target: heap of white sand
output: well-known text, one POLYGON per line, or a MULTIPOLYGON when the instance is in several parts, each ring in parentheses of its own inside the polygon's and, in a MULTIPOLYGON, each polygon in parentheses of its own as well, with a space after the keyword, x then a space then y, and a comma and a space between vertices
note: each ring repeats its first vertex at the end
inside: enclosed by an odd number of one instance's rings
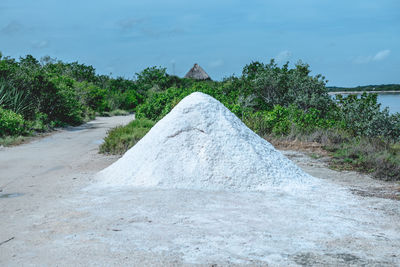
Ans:
POLYGON ((151 187, 200 189, 213 190, 233 190, 237 191, 250 190, 262 190, 274 187, 288 187, 293 189, 299 186, 310 184, 316 179, 308 175, 278 151, 268 142, 253 132, 222 104, 215 99, 205 94, 196 92, 186 97, 166 116, 153 127, 146 136, 142 139, 119 160, 99 173, 99 184, 107 186, 140 186, 151 187))

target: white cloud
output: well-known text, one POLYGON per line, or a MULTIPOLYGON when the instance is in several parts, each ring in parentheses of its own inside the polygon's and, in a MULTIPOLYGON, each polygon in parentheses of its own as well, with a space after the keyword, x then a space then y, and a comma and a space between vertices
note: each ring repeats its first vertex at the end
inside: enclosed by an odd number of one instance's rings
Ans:
POLYGON ((213 68, 215 68, 220 67, 224 65, 224 61, 222 59, 218 59, 218 60, 213 61, 209 63, 209 66, 213 68))
POLYGON ((360 56, 356 57, 353 61, 354 63, 359 64, 364 64, 369 63, 372 59, 374 57, 370 56, 360 56))
POLYGON ((12 35, 16 33, 21 32, 23 29, 23 25, 17 21, 12 21, 9 23, 0 30, 0 32, 5 34, 12 35))
POLYGON ((353 62, 357 64, 366 64, 372 62, 379 61, 383 60, 389 56, 391 52, 389 49, 388 49, 377 52, 375 55, 363 56, 359 56, 355 58, 353 62))
POLYGON ((387 49, 385 50, 380 51, 373 57, 373 61, 379 61, 384 59, 389 56, 389 55, 391 52, 391 51, 387 49))
POLYGON ((43 41, 38 41, 33 43, 32 46, 33 48, 40 49, 47 48, 49 46, 49 42, 45 40, 41 40, 43 41))
POLYGON ((277 55, 274 57, 276 62, 279 63, 283 63, 289 60, 291 56, 292 55, 290 51, 285 50, 283 51, 282 51, 277 55))
POLYGON ((183 25, 187 25, 185 26, 191 25, 197 23, 201 20, 201 15, 199 14, 186 14, 182 16, 178 18, 178 19, 182 26, 183 25))
POLYGON ((128 19, 121 20, 118 22, 118 26, 123 30, 129 31, 131 30, 137 25, 143 22, 143 19, 139 18, 126 18, 128 19))

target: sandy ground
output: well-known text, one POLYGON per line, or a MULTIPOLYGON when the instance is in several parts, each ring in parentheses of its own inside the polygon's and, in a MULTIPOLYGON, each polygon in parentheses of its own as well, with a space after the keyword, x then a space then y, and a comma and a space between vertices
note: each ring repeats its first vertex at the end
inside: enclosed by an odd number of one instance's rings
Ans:
POLYGON ((327 169, 325 159, 313 159, 301 152, 289 151, 283 152, 310 174, 323 179, 325 186, 314 191, 293 193, 274 190, 263 192, 216 192, 172 189, 136 188, 88 189, 94 182, 92 176, 118 158, 97 154, 98 146, 110 127, 130 121, 132 117, 99 118, 81 127, 70 128, 33 142, 16 147, 0 149, 0 266, 118 266, 231 265, 254 265, 289 266, 303 265, 400 266, 400 201, 396 200, 398 196, 398 184, 381 182, 353 172, 338 172, 327 169))

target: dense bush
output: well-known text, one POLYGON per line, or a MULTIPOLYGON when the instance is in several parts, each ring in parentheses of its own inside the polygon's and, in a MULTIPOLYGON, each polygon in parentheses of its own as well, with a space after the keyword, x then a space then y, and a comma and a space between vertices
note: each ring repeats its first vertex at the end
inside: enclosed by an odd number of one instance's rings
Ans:
POLYGON ((152 66, 154 67, 149 67, 140 72, 141 73, 136 73, 136 87, 141 94, 145 94, 155 92, 159 92, 167 89, 172 87, 181 88, 187 88, 191 86, 195 81, 191 79, 182 78, 172 75, 167 74, 166 68, 158 67, 152 66))
POLYGON ((134 111, 137 106, 142 99, 142 96, 134 90, 128 90, 122 93, 120 92, 116 92, 110 93, 109 100, 110 106, 112 110, 119 109, 127 110, 130 111, 134 111))
POLYGON ((20 114, 27 114, 32 113, 33 108, 34 108, 27 92, 19 90, 10 83, 3 79, 0 79, 0 106, 13 111, 20 114))
POLYGON ((247 80, 251 89, 250 91, 257 97, 256 100, 259 109, 271 109, 275 105, 286 107, 290 105, 294 105, 301 109, 306 111, 311 108, 319 110, 323 113, 327 113, 333 104, 325 86, 326 81, 324 77, 320 75, 313 77, 309 75, 311 71, 308 65, 300 62, 293 69, 289 69, 289 64, 287 63, 281 67, 277 66, 273 60, 268 64, 254 62, 244 67, 243 74, 243 79, 247 80))
POLYGON ((83 82, 76 82, 74 81, 71 85, 80 96, 81 103, 87 106, 91 109, 97 112, 102 112, 110 110, 107 96, 108 93, 106 89, 102 89, 94 84, 85 81, 83 82))
POLYGON ((24 134, 26 132, 25 127, 25 122, 22 116, 22 115, 16 113, 10 110, 7 110, 0 107, 0 137, 10 135, 12 136, 24 134))
POLYGON ((119 77, 115 79, 103 76, 101 78, 102 82, 98 82, 97 85, 107 90, 107 95, 108 103, 110 110, 122 109, 124 110, 133 111, 139 103, 143 102, 144 94, 139 93, 138 84, 136 81, 129 80, 119 77))
POLYGON ((62 124, 78 125, 83 122, 84 114, 85 109, 80 101, 78 93, 73 87, 74 81, 68 78, 61 76, 57 76, 59 77, 49 78, 47 83, 45 84, 47 90, 40 92, 42 101, 40 106, 38 110, 43 113, 47 114, 49 119, 52 121, 56 121, 62 124))
POLYGON ((189 88, 183 88, 171 87, 164 91, 150 94, 143 104, 139 105, 136 111, 137 118, 148 118, 157 121, 166 115, 180 100, 194 92, 202 92, 211 96, 218 100, 231 110, 238 116, 242 116, 243 109, 239 101, 238 93, 234 90, 232 86, 225 83, 220 83, 209 81, 205 81, 201 82, 193 82, 189 88))
POLYGON ((179 101, 192 92, 192 90, 188 89, 170 88, 165 91, 156 93, 152 93, 146 100, 143 104, 139 105, 136 111, 137 118, 146 118, 157 121, 167 114, 179 101))
POLYGON ((350 95, 346 97, 339 95, 337 97, 339 108, 339 115, 342 119, 346 128, 350 130, 354 135, 372 137, 380 137, 391 140, 396 140, 400 141, 400 114, 390 115, 387 108, 381 110, 381 106, 377 101, 377 94, 370 94, 364 93, 359 97, 356 95, 350 95))
POLYGON ((87 66, 76 62, 66 63, 46 57, 39 61, 30 55, 18 60, 6 57, 0 57, 0 106, 22 115, 32 129, 41 131, 59 125, 77 125, 89 118, 93 118, 94 113, 105 114, 113 114, 113 111, 121 109, 133 111, 139 103, 143 101, 143 96, 137 90, 137 82, 119 77, 114 79, 104 75, 96 75, 95 70, 92 66, 87 66))
POLYGON ((35 113, 35 119, 27 122, 27 127, 31 130, 35 132, 45 132, 56 126, 57 122, 51 122, 46 114, 40 112, 36 112, 38 113, 35 113))
POLYGON ((287 135, 293 131, 304 134, 313 132, 319 129, 325 129, 333 127, 337 123, 335 120, 327 118, 323 118, 320 111, 312 108, 307 111, 302 110, 293 105, 286 108, 279 105, 275 105, 272 111, 260 111, 246 114, 244 121, 250 128, 262 136, 272 134, 277 136, 282 135, 287 135))
POLYGON ((108 132, 108 136, 104 139, 104 143, 100 147, 100 153, 118 154, 122 154, 134 145, 154 126, 155 122, 145 119, 138 119, 131 122, 125 126, 119 126, 113 129, 108 132))
POLYGON ((358 136, 350 138, 346 142, 342 142, 334 145, 330 144, 329 149, 334 152, 334 159, 333 164, 340 168, 354 169, 372 174, 376 177, 383 180, 400 180, 400 151, 390 144, 378 138, 371 138, 358 136))

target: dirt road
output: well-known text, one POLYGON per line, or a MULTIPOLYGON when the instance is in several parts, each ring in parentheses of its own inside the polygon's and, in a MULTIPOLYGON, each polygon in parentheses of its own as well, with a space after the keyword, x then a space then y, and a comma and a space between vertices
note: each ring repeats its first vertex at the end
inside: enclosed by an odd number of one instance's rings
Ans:
MULTIPOLYGON (((14 147, 0 147, 0 211, 1 215, 0 226, 0 243, 13 238, 8 242, 0 245, 0 265, 13 265, 13 258, 18 259, 19 246, 14 247, 13 242, 18 241, 29 247, 28 240, 33 240, 37 234, 35 230, 28 230, 34 228, 34 220, 41 217, 52 209, 57 209, 57 202, 66 199, 88 183, 91 175, 114 161, 117 157, 98 155, 98 148, 106 134, 107 130, 118 125, 125 124, 135 118, 131 116, 102 117, 78 127, 70 127, 52 134, 44 138, 40 138, 30 143, 14 147)), ((16 261, 27 265, 31 263, 27 257, 16 261)))
POLYGON ((190 190, 146 188, 119 188, 91 189, 94 174, 117 159, 98 154, 98 147, 108 128, 131 121, 132 117, 98 118, 84 126, 67 129, 25 145, 0 150, 0 266, 135 266, 154 265, 158 266, 191 265, 270 265, 274 266, 319 265, 347 265, 400 266, 400 201, 396 200, 396 184, 380 182, 353 172, 338 172, 329 170, 322 159, 312 159, 303 153, 288 151, 283 152, 307 172, 326 181, 326 187, 309 194, 276 191, 260 192, 214 192, 190 190))
POLYGON ((107 130, 118 125, 125 124, 133 119, 133 116, 118 116, 114 117, 102 117, 78 127, 71 127, 59 131, 49 136, 37 140, 31 143, 9 148, 0 147, 0 189, 4 193, 36 195, 41 196, 66 191, 65 186, 73 186, 66 177, 78 178, 77 176, 87 173, 95 172, 105 166, 114 159, 111 157, 106 157, 98 154, 98 148, 106 134, 107 130), (55 185, 57 188, 57 192, 53 191, 55 185), (51 185, 52 190, 48 190, 51 185))

